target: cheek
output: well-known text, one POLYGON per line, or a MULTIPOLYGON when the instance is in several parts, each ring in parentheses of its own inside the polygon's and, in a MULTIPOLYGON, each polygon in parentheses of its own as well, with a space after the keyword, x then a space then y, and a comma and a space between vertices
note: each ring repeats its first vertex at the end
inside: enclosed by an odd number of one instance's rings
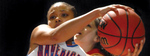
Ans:
POLYGON ((48 21, 48 25, 53 28, 55 27, 55 22, 53 21, 48 21))
POLYGON ((64 17, 62 21, 64 22, 69 20, 73 18, 71 17, 66 17, 65 19, 64 17))
POLYGON ((66 22, 68 19, 63 19, 62 22, 66 22))
POLYGON ((80 40, 76 37, 74 37, 74 42, 79 45, 80 44, 80 40))
POLYGON ((62 21, 66 21, 74 18, 74 16, 73 15, 69 15, 68 17, 63 18, 64 20, 62 21))
POLYGON ((87 31, 86 33, 85 31, 84 38, 84 39, 88 41, 93 39, 96 35, 95 31, 87 31))
POLYGON ((89 35, 89 34, 92 30, 90 28, 86 28, 85 30, 84 28, 83 34, 84 36, 89 35))

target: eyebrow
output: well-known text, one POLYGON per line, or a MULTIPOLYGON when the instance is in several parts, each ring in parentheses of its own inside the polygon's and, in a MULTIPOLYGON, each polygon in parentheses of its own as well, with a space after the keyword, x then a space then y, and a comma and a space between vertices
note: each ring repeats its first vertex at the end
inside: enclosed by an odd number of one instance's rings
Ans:
POLYGON ((66 10, 63 9, 59 11, 63 12, 66 10))

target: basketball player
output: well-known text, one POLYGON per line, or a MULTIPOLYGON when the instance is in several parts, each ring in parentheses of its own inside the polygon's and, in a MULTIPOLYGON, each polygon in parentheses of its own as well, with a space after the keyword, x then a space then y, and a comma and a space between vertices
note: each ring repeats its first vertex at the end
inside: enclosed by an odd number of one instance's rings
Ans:
POLYGON ((44 24, 40 25, 36 27, 33 31, 31 35, 30 44, 30 48, 28 54, 28 56, 60 56, 58 55, 67 56, 73 56, 71 55, 78 56, 85 56, 85 54, 79 46, 71 42, 73 41, 70 38, 73 36, 67 36, 68 33, 64 31, 70 30, 69 29, 68 30, 66 26, 66 29, 61 26, 60 27, 59 25, 70 19, 74 18, 76 14, 76 11, 74 7, 64 2, 58 2, 54 4, 50 7, 50 8, 47 14, 48 25, 44 24), (71 45, 66 45, 69 44, 71 45), (59 27, 57 27, 58 25, 59 27))
MULTIPOLYGON (((99 27, 100 19, 97 18, 97 19, 93 21, 89 24, 81 31, 75 35, 74 34, 74 39, 75 43, 79 45, 88 55, 95 56, 113 56, 113 54, 111 54, 106 51, 102 49, 102 46, 101 48, 99 41, 100 43, 100 39, 97 34, 97 30, 98 26, 97 28, 98 25, 99 27)), ((132 54, 129 48, 128 50, 128 54, 125 56, 138 56, 142 50, 143 46, 145 42, 145 37, 142 41, 141 39, 140 47, 138 50, 138 42, 135 46, 135 49, 133 53, 132 54)))
POLYGON ((85 54, 79 46, 75 45, 73 45, 72 40, 70 40, 74 34, 75 35, 78 32, 82 30, 86 25, 90 23, 90 22, 98 17, 105 15, 108 11, 112 10, 116 10, 116 8, 130 9, 129 7, 125 6, 115 5, 111 5, 100 8, 93 9, 93 10, 85 14, 75 18, 75 14, 74 10, 75 11, 74 7, 64 2, 58 2, 54 4, 53 4, 50 8, 47 14, 47 16, 48 24, 42 24, 34 28, 34 30, 32 32, 30 40, 30 45, 28 53, 28 56, 48 56, 46 55, 55 56, 59 55, 66 56, 73 56, 71 55, 78 56, 85 56, 85 54))

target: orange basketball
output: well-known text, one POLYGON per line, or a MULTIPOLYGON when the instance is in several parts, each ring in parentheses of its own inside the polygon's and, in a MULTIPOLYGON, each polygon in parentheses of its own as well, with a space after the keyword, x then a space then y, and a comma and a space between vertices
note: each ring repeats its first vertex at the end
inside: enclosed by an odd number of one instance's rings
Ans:
POLYGON ((105 50, 112 54, 117 55, 127 55, 128 51, 129 47, 132 53, 133 52, 135 47, 135 44, 138 43, 140 44, 140 42, 145 36, 145 29, 143 23, 141 19, 135 12, 131 10, 127 10, 127 11, 123 9, 116 9, 118 10, 117 12, 111 11, 109 12, 105 15, 104 16, 100 21, 100 23, 98 27, 98 35, 100 38, 100 43, 105 50))

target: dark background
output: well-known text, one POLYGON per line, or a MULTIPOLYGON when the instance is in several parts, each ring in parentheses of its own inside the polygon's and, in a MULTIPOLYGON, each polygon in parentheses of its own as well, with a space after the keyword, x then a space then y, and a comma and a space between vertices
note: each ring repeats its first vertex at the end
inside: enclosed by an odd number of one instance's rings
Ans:
MULTIPOLYGON (((26 56, 27 52, 28 52, 30 36, 31 33, 34 28, 35 27, 40 24, 45 24, 47 23, 46 18, 47 12, 50 6, 54 3, 58 1, 63 1, 62 0, 58 0, 23 0, 0 0, 0 56, 26 56)), ((149 47, 150 43, 149 38, 150 40, 150 22, 149 24, 150 18, 150 0, 63 0, 65 2, 66 2, 74 6, 77 10, 78 15, 81 15, 95 8, 112 4, 121 4, 129 6, 133 8, 141 17, 144 23, 146 31, 146 42, 142 51, 140 55, 141 56, 148 56, 150 55, 149 51, 150 49, 149 47)))

